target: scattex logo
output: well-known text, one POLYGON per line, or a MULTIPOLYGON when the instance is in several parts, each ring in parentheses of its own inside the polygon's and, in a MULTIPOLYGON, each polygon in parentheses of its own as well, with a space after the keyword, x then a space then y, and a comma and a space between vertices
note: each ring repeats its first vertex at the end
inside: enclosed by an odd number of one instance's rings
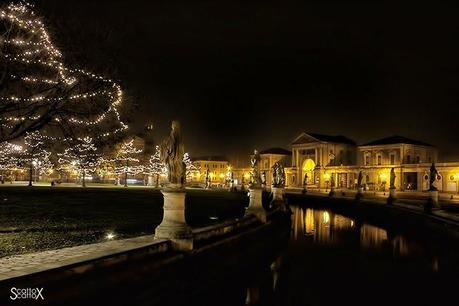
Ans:
POLYGON ((13 300, 25 299, 40 300, 38 299, 44 300, 43 292, 43 288, 18 288, 12 287, 10 291, 11 291, 10 299, 13 300))

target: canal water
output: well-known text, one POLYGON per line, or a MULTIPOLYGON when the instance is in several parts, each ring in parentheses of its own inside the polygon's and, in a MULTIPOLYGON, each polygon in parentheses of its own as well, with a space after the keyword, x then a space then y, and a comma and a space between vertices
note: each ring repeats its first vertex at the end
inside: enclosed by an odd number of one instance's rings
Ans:
POLYGON ((450 240, 439 234, 425 232, 421 225, 416 229, 406 232, 399 230, 396 224, 389 224, 385 227, 372 224, 335 213, 331 210, 303 207, 293 207, 291 236, 288 247, 270 266, 271 274, 247 289, 246 304, 253 305, 440 305, 459 305, 459 284, 458 263, 459 255, 457 241, 450 240))

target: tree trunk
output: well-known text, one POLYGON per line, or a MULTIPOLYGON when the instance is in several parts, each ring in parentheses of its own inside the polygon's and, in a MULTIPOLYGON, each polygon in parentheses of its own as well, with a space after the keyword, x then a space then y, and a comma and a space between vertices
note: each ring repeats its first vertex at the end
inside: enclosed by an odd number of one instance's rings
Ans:
POLYGON ((130 162, 126 161, 125 174, 125 182, 124 187, 128 187, 127 181, 128 175, 128 171, 129 163, 130 162))
POLYGON ((33 176, 33 164, 31 163, 29 167, 29 182, 28 186, 32 186, 33 176))
POLYGON ((82 183, 82 187, 86 187, 85 177, 85 173, 83 170, 82 183))
POLYGON ((159 186, 159 174, 156 174, 156 183, 155 188, 158 188, 159 186))

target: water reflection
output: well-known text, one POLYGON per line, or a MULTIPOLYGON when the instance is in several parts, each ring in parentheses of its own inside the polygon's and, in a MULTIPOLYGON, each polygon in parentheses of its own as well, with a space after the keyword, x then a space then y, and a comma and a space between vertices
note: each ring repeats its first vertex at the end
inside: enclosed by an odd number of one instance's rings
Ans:
POLYGON ((435 291, 426 290, 434 287, 443 288, 449 285, 448 275, 454 275, 457 270, 457 248, 454 249, 451 257, 428 239, 423 239, 420 231, 419 236, 407 235, 396 227, 382 228, 358 218, 354 219, 335 213, 331 210, 300 207, 293 207, 291 236, 288 249, 280 253, 269 267, 251 275, 252 279, 243 290, 245 305, 333 305, 342 304, 365 305, 383 305, 394 304, 413 305, 424 304, 435 305, 440 303, 424 303, 426 298, 422 296, 413 296, 411 292, 433 293, 432 297, 436 300, 438 296, 435 291), (357 300, 355 293, 358 286, 359 292, 357 300), (389 284, 390 290, 382 289, 389 284))
POLYGON ((366 223, 360 223, 352 219, 328 210, 323 210, 311 208, 307 208, 293 207, 292 238, 294 241, 306 239, 310 239, 314 244, 328 245, 332 246, 334 245, 353 244, 358 243, 362 249, 370 250, 379 249, 387 247, 391 248, 394 256, 407 256, 411 254, 411 248, 416 252, 417 246, 409 244, 404 236, 398 235, 390 239, 388 233, 385 229, 366 223))

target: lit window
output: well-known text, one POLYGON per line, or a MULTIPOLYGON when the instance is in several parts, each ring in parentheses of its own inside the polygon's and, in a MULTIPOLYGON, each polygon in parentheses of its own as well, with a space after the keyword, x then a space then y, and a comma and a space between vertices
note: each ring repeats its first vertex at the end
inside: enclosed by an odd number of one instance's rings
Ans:
POLYGON ((395 164, 395 154, 390 154, 390 164, 393 165, 395 164))

